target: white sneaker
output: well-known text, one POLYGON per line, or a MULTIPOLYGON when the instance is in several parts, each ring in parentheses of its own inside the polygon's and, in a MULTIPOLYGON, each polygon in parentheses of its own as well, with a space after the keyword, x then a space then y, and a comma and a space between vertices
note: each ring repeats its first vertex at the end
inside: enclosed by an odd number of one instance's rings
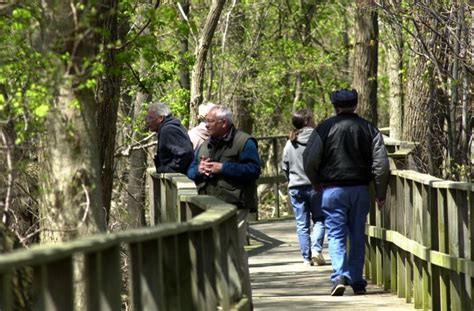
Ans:
POLYGON ((313 266, 314 264, 312 260, 304 260, 303 264, 307 266, 313 266))
POLYGON ((321 252, 319 252, 314 255, 313 254, 312 261, 316 262, 317 265, 321 266, 326 264, 326 262, 321 252))

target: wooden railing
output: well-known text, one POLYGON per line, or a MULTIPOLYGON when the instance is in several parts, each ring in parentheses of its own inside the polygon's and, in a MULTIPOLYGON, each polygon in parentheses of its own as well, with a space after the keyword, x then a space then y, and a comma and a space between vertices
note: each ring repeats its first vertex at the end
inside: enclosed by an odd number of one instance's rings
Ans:
POLYGON ((156 180, 163 185, 161 193, 166 199, 166 206, 164 215, 169 222, 155 226, 108 234, 99 234, 66 243, 48 246, 39 246, 6 254, 0 255, 0 311, 14 310, 12 277, 15 272, 26 267, 33 271, 33 283, 31 288, 34 310, 73 310, 76 289, 80 281, 85 290, 85 307, 89 310, 120 310, 122 306, 121 287, 124 272, 121 268, 121 252, 126 252, 128 261, 129 297, 134 310, 249 310, 249 300, 242 291, 242 248, 238 241, 236 214, 236 208, 213 197, 193 195, 188 187, 189 183, 181 176, 164 175, 156 180), (187 221, 179 223, 170 223, 172 206, 179 207, 179 218, 187 221), (85 267, 80 274, 82 281, 77 279, 74 269, 78 257, 85 267))
POLYGON ((474 187, 472 183, 446 181, 428 175, 406 170, 392 170, 387 202, 384 209, 380 211, 373 206, 368 218, 367 231, 366 274, 374 283, 394 292, 407 301, 414 303, 415 308, 438 310, 474 310, 473 293, 474 267, 472 242, 474 238, 474 187))
POLYGON ((286 178, 283 174, 280 169, 280 165, 282 153, 284 147, 288 136, 286 135, 275 135, 273 136, 268 136, 256 137, 257 142, 261 145, 267 143, 265 144, 269 144, 269 153, 271 157, 267 162, 271 167, 266 170, 269 171, 274 172, 273 176, 263 175, 257 180, 257 184, 268 184, 272 186, 273 194, 275 201, 274 205, 275 209, 275 214, 276 218, 280 218, 281 214, 280 192, 279 191, 280 185, 286 182, 286 178))

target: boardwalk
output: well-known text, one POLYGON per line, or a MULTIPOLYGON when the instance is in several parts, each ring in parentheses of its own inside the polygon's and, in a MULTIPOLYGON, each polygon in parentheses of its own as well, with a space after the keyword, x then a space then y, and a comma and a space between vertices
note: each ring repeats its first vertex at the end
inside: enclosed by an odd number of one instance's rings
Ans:
MULTIPOLYGON (((367 294, 362 296, 354 296, 351 288, 347 286, 344 297, 331 297, 329 293, 331 289, 329 278, 331 271, 330 262, 325 266, 319 266, 307 267, 302 264, 302 259, 299 253, 294 220, 283 220, 257 223, 251 224, 250 231, 253 239, 251 243, 253 247, 249 252, 249 262, 253 294, 254 310, 325 310, 383 310, 414 310, 413 305, 405 303, 404 299, 397 298, 394 294, 388 293, 379 288, 369 284, 367 294)), ((329 258, 326 244, 325 258, 329 258)))

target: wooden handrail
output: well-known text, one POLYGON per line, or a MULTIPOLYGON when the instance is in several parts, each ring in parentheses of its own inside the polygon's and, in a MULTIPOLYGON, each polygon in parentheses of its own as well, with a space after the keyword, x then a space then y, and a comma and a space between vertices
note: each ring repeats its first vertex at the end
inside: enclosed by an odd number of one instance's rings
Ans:
POLYGON ((90 310, 120 310, 122 305, 121 286, 124 272, 121 268, 121 252, 126 251, 128 259, 129 296, 134 310, 215 310, 219 308, 226 310, 233 309, 246 310, 250 309, 248 297, 243 294, 241 280, 242 252, 237 233, 236 207, 209 196, 198 196, 189 191, 191 183, 182 175, 165 175, 160 176, 160 183, 166 187, 162 192, 169 199, 171 194, 177 196, 171 202, 177 206, 182 206, 184 210, 199 211, 183 222, 170 222, 150 227, 105 234, 96 234, 73 241, 54 245, 39 245, 27 250, 19 250, 0 256, 0 310, 4 311, 13 310, 12 285, 13 274, 21 269, 28 268, 33 271, 33 309, 42 310, 73 310, 76 288, 82 282, 85 292, 85 306, 90 310), (78 256, 84 258, 81 262, 84 268, 80 275, 74 272, 78 256), (81 275, 82 281, 76 278, 81 275))
POLYGON ((474 266, 472 244, 474 237, 474 218, 472 213, 474 209, 474 187, 472 183, 448 181, 409 170, 392 170, 387 202, 383 210, 379 211, 373 205, 370 211, 366 228, 368 251, 366 258, 366 274, 374 283, 394 292, 407 301, 414 303, 415 308, 447 310, 474 310, 474 303, 472 295, 472 280, 474 280, 474 266))

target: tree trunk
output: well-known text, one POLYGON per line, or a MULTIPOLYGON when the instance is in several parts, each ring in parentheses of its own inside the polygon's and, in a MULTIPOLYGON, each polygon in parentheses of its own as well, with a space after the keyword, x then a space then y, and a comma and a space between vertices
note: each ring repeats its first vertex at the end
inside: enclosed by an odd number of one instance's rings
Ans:
MULTIPOLYGON (((251 134, 253 132, 252 101, 253 97, 249 89, 247 84, 254 74, 254 70, 253 65, 246 63, 240 64, 240 68, 228 64, 222 68, 227 68, 227 72, 223 72, 223 76, 227 76, 229 81, 225 85, 227 86, 226 93, 226 101, 231 103, 234 116, 234 125, 239 129, 251 134)), ((226 29, 228 34, 228 42, 223 44, 223 52, 224 55, 230 55, 231 59, 237 59, 249 53, 247 49, 248 43, 245 38, 246 32, 245 26, 246 22, 246 16, 243 4, 239 1, 234 1, 232 9, 228 13, 226 29), (228 46, 227 52, 224 48, 225 46, 228 46)), ((254 53, 249 57, 256 57, 254 53)))
POLYGON ((365 118, 377 125, 378 120, 377 113, 377 77, 378 55, 378 19, 375 5, 373 0, 368 1, 362 0, 357 0, 355 15, 355 27, 354 25, 355 41, 353 71, 353 80, 352 87, 356 89, 359 95, 358 106, 358 113, 365 118))
MULTIPOLYGON (((127 187, 127 210, 128 214, 127 219, 127 227, 134 228, 146 225, 145 218, 145 189, 147 160, 147 152, 141 148, 139 149, 132 149, 130 153, 130 166, 127 187)), ((145 109, 145 104, 150 97, 146 90, 141 89, 133 102, 132 117, 132 126, 137 123, 142 116, 145 109)), ((132 135, 132 143, 141 141, 145 136, 135 131, 132 135)), ((145 70, 143 64, 141 67, 141 74, 145 70)))
MULTIPOLYGON (((179 79, 180 87, 185 90, 189 93, 191 87, 190 78, 190 74, 188 58, 189 46, 188 33, 181 35, 180 41, 179 58, 179 79)), ((188 22, 185 20, 190 18, 190 4, 189 0, 182 0, 179 2, 183 11, 182 14, 186 15, 181 17, 181 21, 184 23, 188 22)), ((187 111, 190 111, 190 103, 188 99, 187 104, 187 111)))
POLYGON ((120 67, 116 59, 117 50, 114 46, 118 39, 118 7, 117 0, 108 0, 100 6, 102 7, 101 15, 102 19, 100 22, 101 33, 105 33, 109 35, 102 35, 100 42, 104 45, 103 60, 105 71, 103 76, 98 79, 98 92, 97 96, 99 109, 98 110, 97 122, 99 129, 99 144, 101 175, 101 179, 103 190, 103 204, 106 214, 106 220, 108 224, 110 211, 114 174, 114 160, 117 116, 120 94, 121 79, 122 79, 120 67))
POLYGON ((98 9, 81 0, 76 6, 83 5, 82 11, 67 2, 50 1, 45 2, 43 32, 45 56, 70 54, 70 62, 65 65, 59 59, 53 59, 57 65, 55 81, 57 85, 57 97, 53 100, 47 123, 47 134, 42 141, 44 153, 40 154, 43 171, 42 185, 43 195, 40 211, 41 242, 52 242, 67 241, 92 232, 105 231, 106 225, 103 205, 98 144, 98 132, 96 122, 96 106, 93 89, 86 84, 90 77, 91 68, 84 65, 95 59, 94 33, 89 31, 91 12, 98 9))
POLYGON ((191 89, 190 121, 190 127, 197 125, 198 107, 202 102, 203 98, 203 88, 204 74, 208 50, 212 43, 212 39, 220 17, 226 0, 213 0, 207 17, 203 27, 195 53, 196 59, 192 72, 191 89))
MULTIPOLYGON (((402 80, 403 58, 403 44, 402 21, 401 19, 391 24, 386 27, 387 32, 392 34, 391 39, 388 43, 388 57, 387 61, 388 65, 389 93, 388 101, 390 120, 389 118, 390 137, 397 140, 401 139, 403 124, 403 89, 402 80)), ((400 0, 391 0, 390 6, 397 12, 400 8, 400 0)))
MULTIPOLYGON (((413 158, 415 166, 412 169, 438 177, 442 177, 443 151, 443 141, 445 136, 443 129, 447 103, 445 94, 437 87, 435 79, 435 71, 433 63, 429 62, 423 57, 412 51, 409 57, 410 61, 408 65, 407 74, 406 99, 404 108, 405 112, 403 122, 403 132, 402 139, 419 143, 413 154, 413 158)), ((425 47, 421 46, 412 38, 411 45, 415 51, 424 51, 425 47)), ((435 39, 430 41, 428 48, 437 53, 436 48, 440 43, 435 39)), ((423 29, 418 32, 418 36, 426 36, 426 29, 423 29)))
POLYGON ((2 157, 1 161, 6 164, 4 168, 6 172, 6 180, 3 185, 3 180, 0 180, 0 198, 2 199, 0 202, 0 222, 4 225, 11 228, 11 224, 10 220, 12 213, 13 205, 15 194, 14 185, 16 182, 16 176, 18 175, 17 166, 16 148, 15 147, 16 133, 14 129, 14 120, 8 120, 5 125, 0 127, 0 141, 2 144, 3 150, 5 154, 5 158, 2 157))

